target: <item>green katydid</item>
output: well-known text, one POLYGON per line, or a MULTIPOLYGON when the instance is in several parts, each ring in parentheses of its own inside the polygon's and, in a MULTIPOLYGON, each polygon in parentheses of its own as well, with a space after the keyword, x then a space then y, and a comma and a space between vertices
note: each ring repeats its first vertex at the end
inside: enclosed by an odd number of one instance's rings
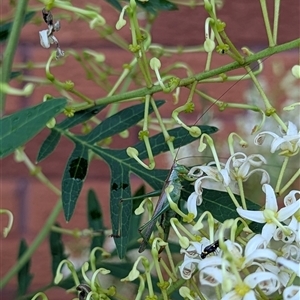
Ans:
POLYGON ((167 197, 166 190, 170 185, 174 186, 170 194, 171 199, 177 204, 180 198, 182 186, 181 182, 183 177, 188 174, 188 169, 182 165, 177 164, 175 163, 172 168, 166 181, 165 182, 163 189, 156 206, 151 220, 150 220, 139 228, 139 231, 143 239, 143 240, 139 248, 140 253, 144 251, 148 243, 155 226, 158 219, 161 218, 160 224, 162 225, 164 232, 164 239, 166 240, 168 237, 170 226, 169 221, 175 214, 170 210, 169 203, 167 197))

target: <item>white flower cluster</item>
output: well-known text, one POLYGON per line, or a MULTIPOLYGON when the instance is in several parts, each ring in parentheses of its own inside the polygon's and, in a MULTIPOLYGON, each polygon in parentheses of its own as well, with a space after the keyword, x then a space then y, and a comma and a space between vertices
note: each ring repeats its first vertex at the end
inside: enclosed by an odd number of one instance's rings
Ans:
MULTIPOLYGON (((202 238, 201 242, 190 241, 189 246, 181 251, 185 256, 179 268, 182 279, 188 280, 198 275, 202 296, 202 290, 216 293, 214 297, 222 300, 235 299, 300 299, 300 287, 297 283, 300 275, 300 190, 291 190, 283 199, 284 206, 279 209, 275 191, 270 184, 270 175, 260 167, 267 162, 262 155, 255 154, 248 156, 241 152, 232 155, 225 164, 213 162, 205 166, 200 166, 192 168, 189 175, 197 177, 195 184, 195 192, 189 196, 187 209, 196 219, 197 215, 197 206, 201 205, 202 201, 203 188, 227 191, 231 195, 243 193, 240 183, 246 181, 251 174, 259 172, 261 176, 261 187, 265 195, 265 203, 262 209, 257 211, 247 210, 246 202, 237 205, 236 211, 243 222, 250 220, 255 223, 264 224, 259 233, 251 232, 249 228, 245 226, 247 233, 243 235, 238 232, 236 224, 237 220, 228 220, 221 224, 216 234, 215 232, 215 224, 209 224, 210 230, 210 241, 206 238, 202 238), (230 238, 226 239, 228 232, 230 230, 230 238)), ((279 136, 271 132, 264 132, 258 135, 255 140, 256 144, 261 144, 261 139, 266 133, 274 138, 270 146, 270 152, 281 150, 280 154, 289 157, 298 153, 300 136, 295 125, 289 121, 286 133, 279 136)), ((190 299, 199 299, 192 296, 196 293, 185 286, 181 290, 181 294, 190 299)), ((204 228, 202 215, 192 229, 197 230, 204 228)), ((206 299, 213 299, 211 294, 206 299)), ((299 173, 299 169, 295 174, 299 173)))

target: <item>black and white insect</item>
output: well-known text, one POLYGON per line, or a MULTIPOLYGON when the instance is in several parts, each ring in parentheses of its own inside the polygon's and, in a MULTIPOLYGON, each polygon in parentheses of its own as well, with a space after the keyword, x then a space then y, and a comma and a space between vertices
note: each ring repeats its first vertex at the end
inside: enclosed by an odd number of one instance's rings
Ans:
POLYGON ((216 251, 219 246, 219 240, 216 240, 215 242, 205 247, 200 255, 201 258, 204 259, 210 254, 216 251))

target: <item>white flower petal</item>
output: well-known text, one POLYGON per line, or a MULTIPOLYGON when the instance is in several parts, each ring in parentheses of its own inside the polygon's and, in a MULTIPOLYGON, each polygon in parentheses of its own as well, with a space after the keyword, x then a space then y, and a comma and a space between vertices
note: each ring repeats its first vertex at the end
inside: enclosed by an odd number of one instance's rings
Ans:
POLYGON ((269 223, 265 224, 262 230, 262 233, 261 234, 263 238, 267 241, 268 244, 272 238, 275 231, 277 227, 276 225, 272 223, 273 224, 267 224, 269 223))
POLYGON ((293 285, 288 287, 283 291, 283 299, 286 300, 299 300, 300 296, 300 286, 297 286, 293 285))
POLYGON ((222 270, 219 269, 214 267, 208 267, 199 272, 199 280, 201 284, 206 285, 212 286, 214 287, 219 285, 223 280, 223 274, 222 270))
POLYGON ((284 197, 284 202, 285 206, 288 206, 297 201, 296 195, 299 194, 300 197, 300 191, 298 190, 293 190, 291 191, 290 192, 290 193, 284 197))
POLYGON ((292 151, 292 147, 290 143, 285 140, 284 138, 279 137, 275 139, 274 139, 271 144, 271 148, 270 152, 273 153, 280 147, 280 149, 285 150, 287 149, 288 150, 292 151))
POLYGON ((295 136, 299 135, 297 127, 295 124, 289 121, 288 122, 288 126, 287 126, 288 128, 286 134, 289 135, 297 135, 295 136))
POLYGON ((266 195, 266 200, 265 209, 273 210, 274 211, 278 211, 277 199, 274 191, 272 187, 268 184, 264 184, 262 187, 262 189, 266 195))
POLYGON ((208 267, 212 267, 221 266, 224 262, 222 258, 217 256, 209 256, 202 260, 198 261, 198 268, 200 271, 208 267))
POLYGON ((236 209, 237 213, 242 217, 247 219, 250 220, 254 221, 258 223, 265 223, 265 220, 264 215, 262 211, 259 211, 245 210, 239 207, 239 208, 236 209))
MULTIPOLYGON (((194 192, 188 197, 187 204, 187 208, 188 212, 193 214, 196 218, 197 214, 197 206, 198 196, 196 192, 194 192)), ((201 198, 202 200, 202 197, 201 198)))
POLYGON ((179 270, 182 278, 186 280, 190 279, 192 275, 196 268, 197 264, 199 260, 197 259, 193 259, 187 258, 189 259, 185 259, 181 265, 180 264, 179 270))
POLYGON ((243 253, 243 250, 241 246, 240 245, 240 244, 233 242, 229 240, 225 241, 226 246, 228 251, 237 259, 237 258, 241 258, 243 253))
POLYGON ((266 259, 274 261, 276 261, 277 257, 277 255, 270 249, 259 249, 247 256, 244 262, 244 265, 250 265, 248 264, 255 260, 256 261, 265 261, 266 259))
POLYGON ((251 165, 252 166, 256 167, 260 167, 262 164, 266 164, 267 162, 267 161, 264 156, 263 156, 259 154, 251 154, 253 155, 249 155, 248 159, 251 165))
POLYGON ((264 282, 269 282, 270 285, 272 285, 271 281, 279 282, 278 276, 275 275, 269 272, 256 272, 249 275, 244 279, 244 283, 248 285, 249 287, 253 289, 254 288, 260 283, 266 281, 264 282))
MULTIPOLYGON (((228 293, 220 299, 223 300, 241 300, 243 299, 242 296, 238 295, 234 290, 228 293)), ((252 298, 253 300, 257 298, 252 298)))
POLYGON ((252 290, 250 290, 243 298, 243 300, 255 300, 257 299, 254 291, 252 290))
POLYGON ((294 245, 287 244, 283 246, 281 250, 283 254, 281 255, 284 257, 288 259, 291 259, 295 261, 299 261, 300 259, 300 248, 298 246, 294 245))
POLYGON ((248 173, 250 169, 250 163, 247 161, 246 161, 239 167, 238 172, 238 176, 242 178, 243 179, 245 178, 248 173))
POLYGON ((267 242, 263 237, 262 235, 258 234, 257 233, 254 237, 249 240, 246 246, 245 251, 245 255, 246 257, 253 253, 254 252, 259 249, 266 249, 267 243, 267 242))
POLYGON ((300 275, 300 267, 299 263, 286 259, 282 257, 278 257, 277 262, 278 264, 282 265, 287 268, 291 270, 299 277, 300 275))
POLYGON ((288 206, 281 208, 278 213, 278 220, 281 222, 285 221, 300 209, 300 200, 297 200, 296 202, 288 206))
POLYGON ((226 169, 222 169, 220 172, 220 174, 221 174, 223 178, 223 182, 224 186, 227 186, 225 187, 229 186, 229 185, 231 181, 231 180, 230 176, 227 170, 226 169))

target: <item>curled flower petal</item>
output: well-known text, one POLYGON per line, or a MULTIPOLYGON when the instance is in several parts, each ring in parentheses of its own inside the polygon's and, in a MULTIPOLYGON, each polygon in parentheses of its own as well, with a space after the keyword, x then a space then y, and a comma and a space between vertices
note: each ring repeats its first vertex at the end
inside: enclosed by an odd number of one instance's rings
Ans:
POLYGON ((249 240, 246 246, 245 251, 245 255, 246 257, 253 253, 254 252, 259 249, 266 249, 267 243, 267 242, 263 237, 262 235, 258 234, 257 233, 254 237, 249 240))
POLYGON ((287 206, 291 204, 296 202, 297 200, 296 195, 298 194, 300 197, 300 191, 296 190, 292 190, 291 192, 290 190, 290 193, 284 197, 284 202, 285 206, 287 206))
POLYGON ((283 294, 283 299, 286 300, 299 300, 300 296, 300 286, 299 286, 292 285, 284 289, 283 294))
POLYGON ((179 270, 182 278, 186 280, 190 279, 193 273, 196 269, 197 264, 198 260, 199 259, 185 259, 181 265, 180 264, 179 270))
POLYGON ((279 284, 279 281, 278 276, 269 272, 256 272, 252 274, 251 274, 246 277, 244 281, 249 287, 254 288, 260 283, 262 282, 266 282, 267 283, 271 286, 275 283, 279 284))
POLYGON ((223 273, 220 269, 213 267, 208 267, 200 271, 199 276, 199 280, 201 284, 205 285, 214 286, 212 287, 218 286, 221 282, 222 284, 224 274, 223 273))
POLYGON ((274 191, 272 187, 268 184, 264 184, 262 187, 262 190, 265 192, 266 196, 266 201, 265 208, 270 210, 277 211, 278 211, 277 199, 274 191))
POLYGON ((300 272, 299 263, 292 261, 282 257, 278 257, 277 262, 278 264, 282 265, 287 268, 293 271, 298 277, 300 276, 300 272))
POLYGON ((199 204, 200 206, 202 202, 202 196, 200 199, 199 196, 196 192, 194 192, 188 197, 187 204, 187 208, 188 212, 193 214, 196 218, 198 212, 197 211, 197 207, 199 201, 201 203, 199 204))

